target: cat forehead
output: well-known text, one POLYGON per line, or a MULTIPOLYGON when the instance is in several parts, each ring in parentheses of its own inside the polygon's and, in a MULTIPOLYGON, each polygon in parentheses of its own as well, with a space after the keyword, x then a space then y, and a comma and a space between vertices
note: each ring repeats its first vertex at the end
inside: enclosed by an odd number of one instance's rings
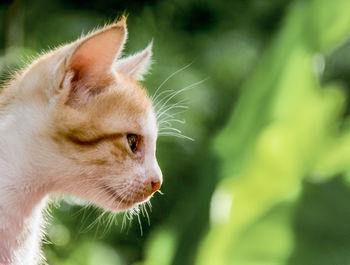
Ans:
POLYGON ((55 111, 54 126, 60 134, 71 134, 72 132, 85 138, 90 138, 97 135, 106 135, 120 133, 133 133, 152 136, 151 138, 155 139, 157 134, 157 123, 151 100, 148 96, 146 91, 139 82, 124 74, 114 71, 112 71, 102 77, 85 84, 90 86, 91 95, 86 96, 87 99, 81 104, 68 104, 64 96, 60 97, 58 107, 55 111))
POLYGON ((136 81, 126 75, 114 72, 109 78, 109 81, 104 81, 101 83, 106 85, 102 90, 103 91, 97 99, 96 104, 100 105, 100 107, 94 106, 100 109, 113 112, 117 112, 121 114, 125 113, 131 117, 135 116, 136 117, 143 116, 148 110, 152 108, 152 103, 145 89, 136 81))
POLYGON ((94 119, 100 120, 101 126, 108 127, 113 130, 134 131, 145 134, 154 134, 157 130, 157 125, 156 118, 150 98, 148 96, 146 91, 138 82, 123 74, 118 73, 114 73, 112 78, 108 84, 108 88, 104 88, 105 92, 101 94, 91 107, 94 114, 94 119))

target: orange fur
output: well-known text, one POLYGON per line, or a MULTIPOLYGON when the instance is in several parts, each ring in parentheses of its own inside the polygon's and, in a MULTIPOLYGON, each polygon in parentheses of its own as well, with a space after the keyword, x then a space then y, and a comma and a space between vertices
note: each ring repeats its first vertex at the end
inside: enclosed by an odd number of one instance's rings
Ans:
POLYGON ((150 198, 162 181, 162 175, 155 156, 157 133, 158 129, 152 104, 145 90, 138 81, 150 66, 151 46, 139 53, 123 59, 119 58, 127 36, 126 22, 124 18, 119 22, 96 31, 85 37, 41 56, 23 71, 14 77, 1 94, 0 101, 0 150, 4 151, 5 157, 0 151, 0 203, 2 197, 11 202, 12 208, 1 213, 2 206, 6 210, 6 205, 0 205, 0 223, 8 223, 15 227, 11 233, 3 233, 0 226, 0 238, 5 238, 10 246, 5 252, 0 239, 0 262, 10 265, 35 264, 39 252, 28 253, 24 251, 32 238, 37 238, 31 243, 39 245, 40 233, 32 228, 23 231, 26 218, 22 215, 24 206, 29 216, 33 215, 33 227, 40 226, 40 216, 36 210, 48 193, 69 193, 92 201, 104 208, 115 211, 126 210, 150 198), (129 141, 129 135, 137 135, 137 145, 133 148, 129 141), (11 216, 10 211, 15 211, 11 216))

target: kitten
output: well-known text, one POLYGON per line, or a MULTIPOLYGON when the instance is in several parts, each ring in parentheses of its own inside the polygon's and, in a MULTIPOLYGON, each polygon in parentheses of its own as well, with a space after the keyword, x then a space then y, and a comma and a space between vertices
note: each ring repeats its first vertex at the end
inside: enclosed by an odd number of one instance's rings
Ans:
POLYGON ((144 50, 130 57, 119 58, 127 37, 126 21, 124 18, 117 23, 106 27, 42 56, 14 78, 3 90, 0 100, 0 264, 9 265, 37 265, 41 260, 40 242, 43 235, 42 227, 43 221, 42 213, 47 201, 48 194, 55 193, 71 194, 92 201, 107 210, 120 211, 128 209, 148 199, 161 187, 162 175, 155 156, 157 132, 157 124, 152 104, 146 92, 138 82, 149 69, 151 57, 151 44, 144 50))

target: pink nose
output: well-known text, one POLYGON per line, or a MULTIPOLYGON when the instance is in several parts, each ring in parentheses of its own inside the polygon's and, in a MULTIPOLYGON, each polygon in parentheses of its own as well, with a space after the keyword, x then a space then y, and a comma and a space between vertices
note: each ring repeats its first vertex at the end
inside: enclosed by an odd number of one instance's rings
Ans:
POLYGON ((152 180, 151 183, 152 189, 152 193, 153 193, 160 189, 161 185, 161 181, 159 180, 152 180))

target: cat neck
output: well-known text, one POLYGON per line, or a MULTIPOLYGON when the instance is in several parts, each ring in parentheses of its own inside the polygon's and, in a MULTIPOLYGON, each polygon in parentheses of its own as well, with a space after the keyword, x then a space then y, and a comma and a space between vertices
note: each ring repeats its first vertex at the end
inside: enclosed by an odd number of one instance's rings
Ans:
MULTIPOLYGON (((36 168, 38 164, 35 160, 36 154, 33 148, 35 144, 31 138, 32 121, 28 120, 28 116, 38 114, 30 113, 27 109, 19 108, 14 111, 1 110, 0 121, 0 264, 13 265, 38 264, 38 257, 40 257, 40 241, 42 236, 41 229, 43 222, 42 212, 45 207, 47 199, 47 195, 50 188, 48 184, 42 176, 40 176, 41 169, 36 168)), ((6 108, 16 108, 14 104, 6 108)))

